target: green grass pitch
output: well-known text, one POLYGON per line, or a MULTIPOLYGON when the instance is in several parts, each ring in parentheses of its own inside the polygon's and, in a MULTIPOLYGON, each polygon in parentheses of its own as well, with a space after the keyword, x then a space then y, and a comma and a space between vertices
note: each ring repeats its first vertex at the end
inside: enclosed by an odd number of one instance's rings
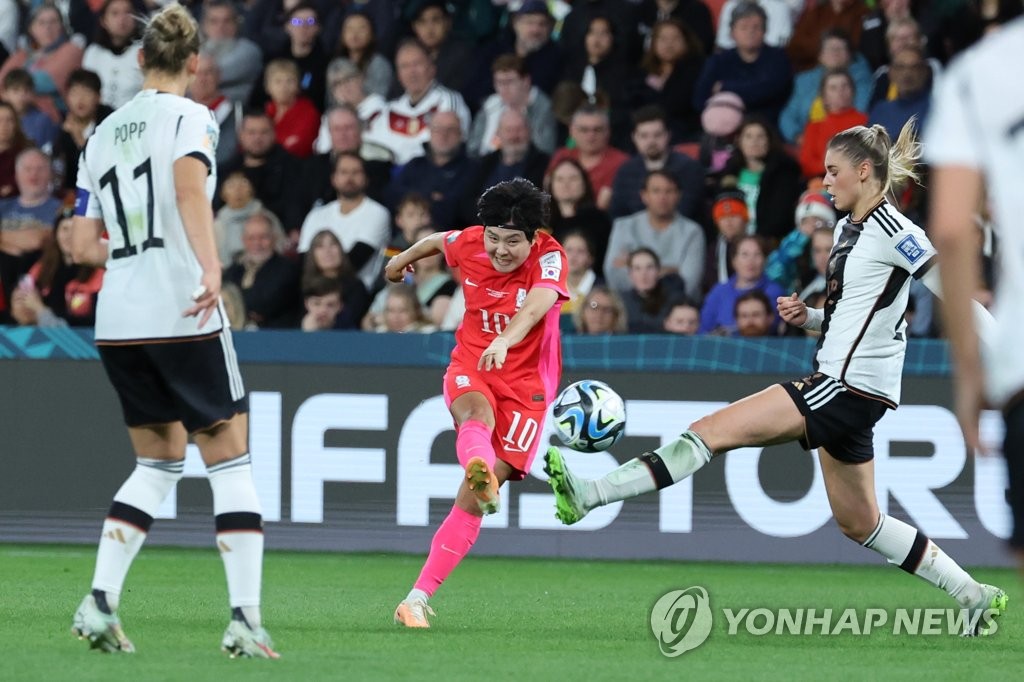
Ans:
POLYGON ((430 631, 405 631, 392 624, 392 611, 417 575, 423 557, 269 552, 265 560, 264 619, 283 657, 278 661, 229 660, 217 648, 228 614, 222 565, 215 551, 145 547, 134 566, 122 598, 121 617, 139 652, 133 656, 110 656, 91 651, 69 633, 71 615, 92 578, 93 547, 2 545, 0 549, 0 680, 184 680, 188 682, 240 680, 519 680, 527 682, 590 680, 916 680, 1019 679, 1024 663, 1024 587, 1013 570, 975 570, 978 579, 1003 586, 1010 595, 1010 607, 995 637, 971 639, 948 636, 894 636, 889 628, 864 636, 728 635, 721 608, 791 607, 844 608, 948 607, 952 603, 943 593, 892 567, 791 566, 656 562, 603 562, 469 557, 431 602, 437 612, 430 631), (662 657, 648 624, 651 606, 664 593, 694 585, 707 588, 715 616, 713 633, 701 647, 672 659, 662 657))

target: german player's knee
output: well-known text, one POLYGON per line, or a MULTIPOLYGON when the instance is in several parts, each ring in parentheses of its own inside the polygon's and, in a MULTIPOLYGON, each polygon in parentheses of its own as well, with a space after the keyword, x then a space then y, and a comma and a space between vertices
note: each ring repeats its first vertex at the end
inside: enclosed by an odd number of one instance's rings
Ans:
POLYGON ((718 451, 721 445, 720 440, 720 435, 717 431, 716 427, 717 421, 714 414, 705 416, 690 424, 688 430, 698 435, 713 453, 718 451))
POLYGON ((850 539, 861 544, 871 535, 878 523, 877 513, 873 518, 871 514, 859 512, 839 512, 834 514, 836 522, 841 532, 850 539))
POLYGON ((706 432, 710 432, 712 428, 712 422, 711 415, 707 415, 691 423, 686 429, 703 435, 706 432))

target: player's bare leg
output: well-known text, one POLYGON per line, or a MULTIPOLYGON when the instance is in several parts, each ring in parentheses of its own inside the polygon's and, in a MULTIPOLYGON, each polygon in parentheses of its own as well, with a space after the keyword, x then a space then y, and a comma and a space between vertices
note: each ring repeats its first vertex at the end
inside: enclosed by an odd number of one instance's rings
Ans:
POLYGON ((888 561, 942 589, 954 599, 965 614, 964 635, 986 635, 995 631, 991 621, 1006 611, 1007 595, 997 587, 978 583, 937 545, 917 529, 902 521, 879 512, 875 492, 874 462, 848 463, 834 458, 823 448, 819 448, 819 459, 831 508, 839 528, 847 537, 883 555, 888 561))
POLYGON ((129 427, 129 434, 137 460, 136 467, 115 495, 101 532, 91 593, 85 596, 74 615, 72 629, 73 634, 89 641, 91 647, 107 652, 134 652, 134 646, 124 633, 117 613, 121 591, 129 569, 145 540, 159 506, 180 478, 183 472, 187 433, 180 422, 139 427, 129 427))
POLYGON ((715 455, 742 446, 767 445, 795 440, 804 434, 804 419, 788 393, 780 385, 773 385, 756 394, 746 397, 696 421, 676 439, 625 463, 600 479, 588 480, 576 477, 565 464, 557 448, 548 448, 545 468, 556 497, 556 515, 563 523, 572 524, 583 518, 591 509, 669 486, 694 474, 715 455))
MULTIPOLYGON (((394 623, 413 628, 429 628, 430 624, 427 615, 435 615, 427 601, 468 553, 479 534, 483 513, 479 508, 477 492, 472 489, 468 479, 462 479, 453 508, 434 535, 429 553, 421 572, 408 596, 397 607, 394 614, 394 623)), ((502 460, 497 460, 494 467, 494 475, 498 486, 504 483, 512 473, 512 468, 502 460)))
POLYGON ((269 635, 263 627, 260 607, 264 542, 261 509, 252 475, 251 457, 248 452, 248 414, 242 413, 196 433, 193 437, 206 465, 210 485, 212 490, 216 531, 216 543, 224 565, 228 588, 231 619, 222 639, 222 649, 234 657, 278 658, 269 635))

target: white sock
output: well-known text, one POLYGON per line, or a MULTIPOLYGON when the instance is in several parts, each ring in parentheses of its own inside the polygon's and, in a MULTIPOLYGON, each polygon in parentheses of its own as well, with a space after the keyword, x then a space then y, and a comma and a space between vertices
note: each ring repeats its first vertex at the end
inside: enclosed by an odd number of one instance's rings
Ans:
POLYGON ((412 588, 404 601, 410 601, 421 600, 424 602, 429 602, 429 595, 421 589, 412 588))
POLYGON ((159 506, 181 477, 184 469, 184 460, 172 461, 138 458, 136 467, 117 492, 102 528, 98 549, 92 589, 105 593, 105 603, 111 612, 116 612, 119 605, 119 598, 128 570, 145 540, 159 506))
POLYGON ((945 591, 963 608, 972 608, 978 605, 983 597, 982 587, 938 546, 917 529, 895 518, 881 514, 878 524, 871 535, 863 544, 884 556, 891 563, 898 566, 905 571, 916 575, 945 591))
POLYGON ((644 493, 664 488, 690 476, 711 460, 712 454, 699 436, 688 430, 678 438, 653 451, 629 461, 586 487, 584 503, 591 508, 638 496, 644 493))
POLYGON ((264 540, 262 525, 261 509, 253 481, 250 455, 246 453, 237 458, 208 467, 208 476, 213 495, 214 510, 217 533, 216 541, 224 564, 231 608, 240 608, 251 628, 261 627, 260 602, 264 540))

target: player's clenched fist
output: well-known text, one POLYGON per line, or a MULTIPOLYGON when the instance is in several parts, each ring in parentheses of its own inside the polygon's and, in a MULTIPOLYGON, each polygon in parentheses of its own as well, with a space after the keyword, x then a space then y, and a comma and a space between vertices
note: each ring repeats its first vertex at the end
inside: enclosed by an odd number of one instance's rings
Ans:
POLYGON ((391 258, 385 267, 385 276, 388 281, 395 283, 402 282, 404 279, 406 271, 412 272, 412 265, 403 267, 400 260, 401 253, 391 258))
POLYGON ((805 303, 799 299, 795 291, 790 297, 777 297, 777 308, 779 313, 783 320, 789 324, 796 326, 800 326, 807 320, 807 308, 805 303))

